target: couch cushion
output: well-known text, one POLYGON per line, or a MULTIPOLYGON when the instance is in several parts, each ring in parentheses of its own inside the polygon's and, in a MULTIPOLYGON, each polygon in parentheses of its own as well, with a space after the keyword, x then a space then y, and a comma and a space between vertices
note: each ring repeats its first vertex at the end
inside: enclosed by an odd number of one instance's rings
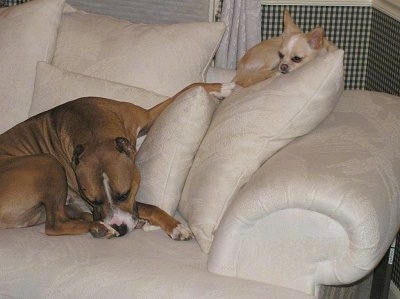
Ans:
POLYGON ((258 282, 221 276, 208 272, 206 267, 207 257, 200 250, 195 240, 181 242, 172 240, 161 230, 149 232, 137 230, 120 238, 105 240, 96 239, 88 235, 51 237, 44 235, 44 225, 21 229, 10 229, 0 230, 0 298, 62 298, 99 299, 172 298, 176 299, 197 298, 217 299, 222 298, 238 299, 249 298, 310 299, 315 297, 292 290, 258 282))
POLYGON ((200 244, 204 252, 208 252, 213 239, 213 235, 233 194, 243 186, 254 172, 265 161, 277 151, 295 138, 309 132, 319 124, 333 109, 343 90, 343 51, 339 50, 321 57, 286 75, 278 76, 250 87, 239 90, 223 101, 217 110, 211 124, 208 132, 200 146, 184 188, 179 208, 182 214, 188 221, 192 230, 200 244))
POLYGON ((0 108, 2 112, 2 119, 0 123, 0 133, 1 133, 27 118, 33 92, 36 69, 36 63, 40 60, 50 61, 53 57, 56 39, 62 11, 64 4, 64 0, 36 0, 19 6, 4 8, 0 8, 0 64, 1 68, 0 77, 0 108))
POLYGON ((136 24, 106 16, 97 15, 79 11, 64 14, 53 62, 55 65, 71 71, 147 89, 165 95, 172 95, 191 83, 203 81, 206 70, 218 46, 224 30, 224 25, 220 23, 187 23, 167 25, 156 25, 136 24))
POLYGON ((182 192, 183 186, 197 150, 208 128, 215 109, 219 101, 215 97, 211 96, 201 87, 195 87, 178 96, 174 102, 162 113, 152 126, 137 155, 136 162, 141 172, 141 182, 136 199, 140 202, 156 205, 172 215, 175 213, 182 192))
POLYGON ((96 96, 129 102, 147 109, 152 107, 166 99, 167 97, 143 89, 83 75, 66 71, 44 62, 38 62, 37 67, 34 91, 32 102, 29 113, 30 117, 34 115, 52 108, 63 103, 82 97, 91 96, 96 96))

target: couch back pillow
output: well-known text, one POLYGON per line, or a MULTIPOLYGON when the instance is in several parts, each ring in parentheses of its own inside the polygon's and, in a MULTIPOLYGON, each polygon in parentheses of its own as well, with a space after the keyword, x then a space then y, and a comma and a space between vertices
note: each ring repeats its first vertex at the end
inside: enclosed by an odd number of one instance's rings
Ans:
POLYGON ((32 102, 29 112, 29 116, 32 116, 55 107, 56 106, 81 97, 94 96, 108 98, 121 101, 129 102, 147 109, 152 107, 165 100, 167 97, 140 88, 117 83, 67 71, 56 67, 45 62, 39 62, 37 66, 34 91, 32 102))
POLYGON ((219 102, 216 98, 210 95, 202 87, 196 87, 186 91, 177 97, 173 103, 159 116, 152 126, 139 150, 136 158, 136 162, 141 173, 141 183, 136 197, 137 201, 158 206, 170 214, 174 214, 178 205, 184 185, 195 155, 200 144, 208 128, 212 118, 213 113, 219 102))
POLYGON ((205 73, 218 46, 225 28, 222 23, 185 23, 165 25, 157 25, 137 24, 107 16, 103 16, 79 11, 64 14, 53 62, 57 66, 70 71, 139 87, 154 91, 160 94, 171 96, 191 83, 204 81, 205 73))
POLYGON ((343 90, 343 51, 339 50, 321 57, 294 71, 237 91, 223 101, 216 111, 207 133, 199 148, 185 185, 179 206, 179 210, 188 222, 203 251, 208 252, 213 239, 213 235, 233 195, 248 181, 250 177, 260 166, 264 162, 277 151, 295 138, 311 131, 330 113, 336 104, 343 90))
POLYGON ((62 12, 64 4, 64 0, 36 0, 17 6, 4 8, 0 8, 0 66, 1 70, 0 75, 0 106, 2 114, 2 118, 0 124, 0 134, 13 126, 27 118, 33 92, 36 69, 36 65, 38 61, 42 60, 50 62, 54 53, 55 45, 62 12))

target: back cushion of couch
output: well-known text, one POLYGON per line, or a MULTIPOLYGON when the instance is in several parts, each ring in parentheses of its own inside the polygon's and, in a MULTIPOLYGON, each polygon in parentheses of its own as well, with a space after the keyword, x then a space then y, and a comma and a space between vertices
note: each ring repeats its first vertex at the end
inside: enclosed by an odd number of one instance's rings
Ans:
POLYGON ((134 24, 127 21, 104 16, 77 11, 78 12, 65 13, 63 19, 58 38, 53 64, 69 71, 143 88, 168 96, 172 95, 191 83, 204 81, 205 74, 222 37, 225 27, 222 23, 188 23, 165 25, 134 24))
POLYGON ((152 126, 137 154, 135 161, 141 173, 141 181, 138 192, 136 196, 137 201, 158 206, 171 215, 174 215, 179 202, 184 184, 198 148, 210 124, 214 111, 219 104, 219 100, 208 94, 204 88, 196 87, 188 90, 178 96, 175 100, 156 120, 152 126))
POLYGON ((36 69, 36 63, 41 60, 50 62, 54 53, 56 39, 62 11, 64 4, 64 0, 36 0, 19 6, 4 8, 0 8, 0 106, 2 114, 2 118, 0 122, 0 133, 2 133, 16 124, 27 118, 33 92, 36 69))
POLYGON ((30 109, 29 116, 32 116, 69 101, 82 97, 94 96, 108 98, 120 101, 128 102, 142 107, 148 109, 158 104, 168 98, 144 89, 79 74, 67 71, 56 67, 45 62, 39 62, 37 65, 34 92, 30 109))

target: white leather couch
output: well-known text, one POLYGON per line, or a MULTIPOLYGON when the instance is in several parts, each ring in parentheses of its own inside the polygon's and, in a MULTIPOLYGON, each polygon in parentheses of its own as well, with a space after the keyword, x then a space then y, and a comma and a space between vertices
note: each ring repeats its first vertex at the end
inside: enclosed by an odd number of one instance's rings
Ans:
MULTIPOLYGON (((139 149, 138 160, 143 178, 138 200, 158 205, 190 226, 196 238, 185 242, 173 241, 160 230, 149 227, 112 240, 95 239, 88 235, 51 237, 44 235, 44 225, 0 231, 0 298, 312 298, 317 297, 322 286, 350 284, 368 275, 383 257, 399 229, 400 133, 400 98, 387 94, 363 91, 343 91, 343 51, 337 51, 298 70, 246 89, 237 90, 221 103, 198 88, 181 97, 159 119, 139 149)), ((222 24, 136 25, 109 17, 87 14, 64 5, 64 0, 34 0, 21 6, 0 9, 0 105, 2 110, 1 133, 30 116, 77 97, 92 95, 133 102, 148 108, 190 83, 198 81, 230 81, 234 75, 231 71, 208 68, 224 29, 222 24)))

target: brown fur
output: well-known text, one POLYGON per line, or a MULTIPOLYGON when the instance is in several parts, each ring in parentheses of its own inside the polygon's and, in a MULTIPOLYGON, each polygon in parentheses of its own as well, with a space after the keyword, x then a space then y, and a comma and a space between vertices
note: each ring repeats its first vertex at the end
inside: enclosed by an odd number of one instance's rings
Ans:
POLYGON ((31 118, 0 135, 0 229, 30 226, 44 222, 47 235, 80 234, 90 232, 96 237, 113 237, 116 232, 103 222, 112 212, 114 205, 134 218, 139 218, 160 226, 172 237, 178 239, 188 239, 191 235, 176 235, 175 229, 181 223, 157 207, 137 202, 134 199, 140 183, 140 174, 135 164, 135 148, 137 135, 145 134, 159 115, 182 92, 194 86, 201 85, 211 92, 219 92, 222 84, 195 84, 186 88, 175 96, 149 110, 127 103, 94 97, 77 99, 40 114, 31 118), (73 205, 65 205, 68 193, 72 196, 78 194, 92 207, 93 215, 84 212, 73 205), (103 172, 109 176, 112 195, 116 202, 109 204, 102 179, 103 172))

